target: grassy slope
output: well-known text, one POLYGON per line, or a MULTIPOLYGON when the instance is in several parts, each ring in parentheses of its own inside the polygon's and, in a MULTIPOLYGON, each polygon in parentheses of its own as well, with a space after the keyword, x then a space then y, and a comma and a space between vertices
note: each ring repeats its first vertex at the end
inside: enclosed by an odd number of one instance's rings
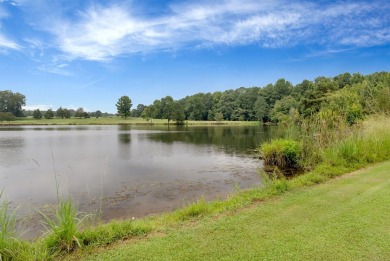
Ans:
POLYGON ((388 217, 390 210, 390 160, 374 166, 314 187, 306 188, 286 193, 278 198, 254 205, 243 210, 218 217, 200 219, 194 222, 186 222, 187 226, 180 229, 168 231, 163 235, 153 235, 144 240, 132 241, 116 244, 108 249, 100 249, 98 254, 82 257, 91 260, 275 260, 390 260, 390 221, 388 217))

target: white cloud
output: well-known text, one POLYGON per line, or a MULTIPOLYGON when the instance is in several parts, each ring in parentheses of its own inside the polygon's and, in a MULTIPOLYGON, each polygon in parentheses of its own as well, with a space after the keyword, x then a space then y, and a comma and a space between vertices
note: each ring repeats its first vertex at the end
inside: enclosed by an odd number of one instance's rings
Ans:
POLYGON ((21 49, 21 48, 18 44, 13 41, 9 39, 5 36, 0 33, 0 48, 12 49, 17 50, 21 49))
MULTIPOLYGON (((57 45, 67 60, 82 59, 100 61, 105 61, 118 56, 131 54, 164 50, 174 50, 186 47, 227 45, 231 46, 253 44, 269 48, 294 45, 299 43, 308 44, 316 43, 328 47, 341 45, 348 46, 370 46, 390 43, 390 19, 388 15, 390 11, 390 4, 384 1, 366 2, 355 3, 346 1, 336 1, 330 4, 321 5, 314 2, 278 0, 274 1, 240 0, 213 1, 187 1, 169 6, 167 11, 159 16, 151 17, 144 16, 130 4, 116 4, 103 6, 98 4, 91 5, 83 10, 78 10, 76 17, 69 18, 56 9, 51 16, 45 14, 45 20, 41 22, 40 29, 48 31, 55 37, 55 42, 51 45, 57 45)), ((34 1, 23 0, 25 2, 34 3, 34 1)), ((50 5, 45 5, 46 12, 50 5)))
POLYGON ((48 111, 46 110, 51 109, 54 107, 51 105, 26 105, 28 106, 24 106, 23 109, 26 110, 32 111, 38 109, 41 111, 48 111))
MULTIPOLYGON (((1 31, 2 29, 2 25, 0 22, 0 50, 3 49, 12 49, 17 50, 21 48, 17 43, 11 40, 1 31)), ((0 7, 0 21, 3 19, 8 18, 9 16, 8 12, 1 6, 0 7)), ((4 1, 0 1, 1 4, 4 1)))

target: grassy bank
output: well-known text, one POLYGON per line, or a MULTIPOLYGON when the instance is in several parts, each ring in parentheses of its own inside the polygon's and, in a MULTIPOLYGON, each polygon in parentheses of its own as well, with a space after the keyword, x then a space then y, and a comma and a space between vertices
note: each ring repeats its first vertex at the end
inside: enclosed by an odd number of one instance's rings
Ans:
POLYGON ((269 201, 253 204, 251 207, 186 223, 179 228, 160 231, 145 239, 121 242, 110 247, 85 251, 66 257, 70 259, 101 260, 261 260, 390 260, 390 243, 389 239, 390 223, 387 216, 390 211, 390 162, 388 161, 318 186, 291 191, 269 201))
MULTIPOLYGON (((0 126, 5 125, 119 125, 123 124, 136 125, 168 125, 167 119, 155 119, 147 121, 141 118, 132 118, 132 117, 125 119, 121 117, 112 117, 90 118, 77 118, 63 119, 59 118, 49 119, 40 119, 38 120, 31 117, 24 118, 17 118, 17 120, 8 122, 3 122, 0 126)), ((188 125, 206 126, 211 125, 234 125, 232 126, 240 125, 244 126, 249 125, 258 125, 258 122, 242 121, 219 121, 221 122, 213 121, 186 121, 185 124, 188 125)), ((170 124, 174 125, 176 123, 171 121, 170 124)))

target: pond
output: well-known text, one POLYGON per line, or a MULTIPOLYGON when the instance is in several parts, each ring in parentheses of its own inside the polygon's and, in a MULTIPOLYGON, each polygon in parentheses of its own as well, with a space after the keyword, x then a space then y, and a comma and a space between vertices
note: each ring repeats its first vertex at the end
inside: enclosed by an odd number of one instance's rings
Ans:
MULTIPOLYGON (((132 217, 136 218, 155 213, 170 211, 203 197, 208 200, 225 197, 239 188, 243 189, 255 186, 261 183, 258 173, 262 163, 254 151, 260 143, 281 134, 281 130, 274 126, 250 126, 174 127, 130 126, 123 125, 119 126, 37 126, 0 127, 0 186, 13 206, 22 206, 17 210, 27 217, 34 218, 37 209, 45 209, 55 205, 57 201, 57 190, 61 198, 72 197, 78 204, 80 211, 91 212, 101 211, 103 221, 132 217)), ((40 224, 34 220, 25 220, 30 232, 26 235, 36 235, 40 224)))

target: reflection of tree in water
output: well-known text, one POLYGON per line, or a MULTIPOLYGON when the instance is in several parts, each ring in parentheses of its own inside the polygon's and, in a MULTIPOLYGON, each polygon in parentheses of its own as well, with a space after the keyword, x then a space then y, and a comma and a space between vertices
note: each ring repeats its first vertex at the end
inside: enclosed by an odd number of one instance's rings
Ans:
POLYGON ((131 142, 131 134, 129 133, 120 133, 122 134, 118 134, 118 139, 121 144, 130 144, 131 142))
POLYGON ((283 134, 283 129, 277 126, 249 126, 247 127, 235 126, 233 127, 202 127, 178 128, 177 131, 153 134, 149 134, 147 137, 151 140, 170 144, 176 142, 181 142, 199 145, 214 145, 222 149, 227 152, 236 153, 234 152, 247 153, 258 147, 260 143, 267 141, 275 137, 281 137, 283 134))
POLYGON ((22 160, 23 160, 22 153, 22 148, 24 147, 25 143, 24 139, 21 137, 0 137, 0 161, 2 164, 2 166, 9 167, 15 165, 19 165, 22 160))

